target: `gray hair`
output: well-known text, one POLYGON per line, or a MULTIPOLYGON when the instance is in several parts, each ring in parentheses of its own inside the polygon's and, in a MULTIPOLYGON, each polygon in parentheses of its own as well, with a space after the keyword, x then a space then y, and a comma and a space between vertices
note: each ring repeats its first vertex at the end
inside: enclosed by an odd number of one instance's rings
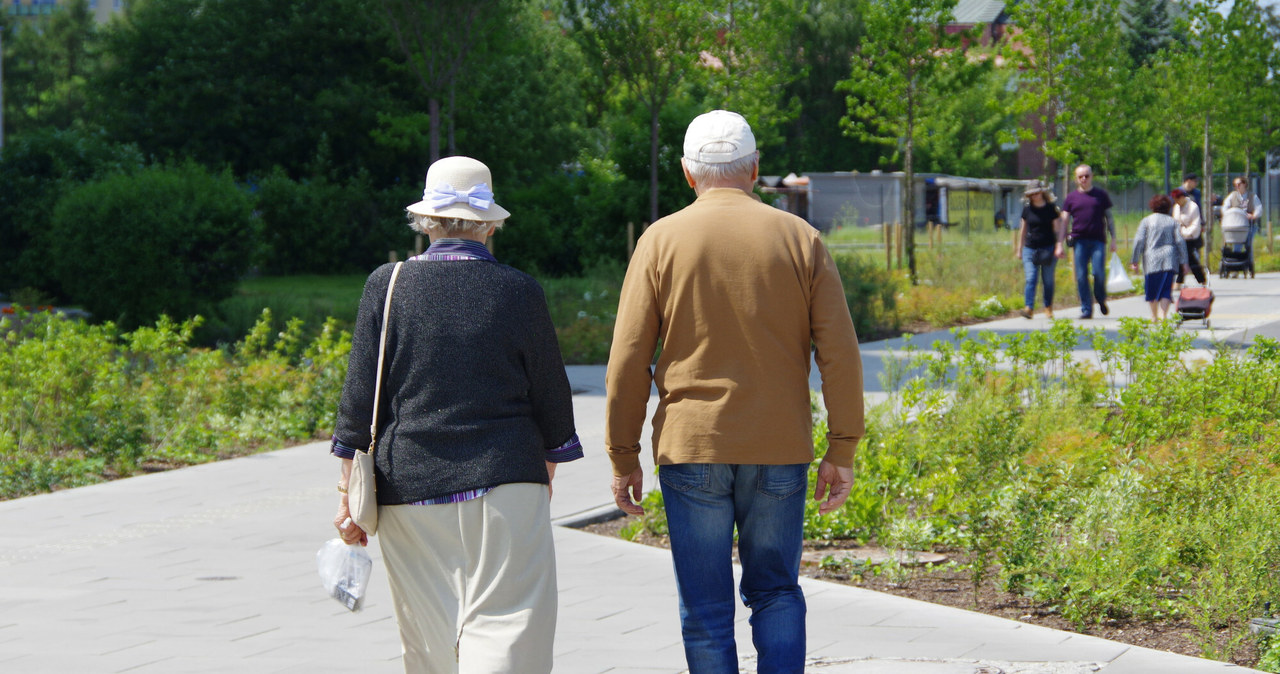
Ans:
MULTIPOLYGON (((686 168, 697 183, 710 185, 715 184, 732 182, 749 178, 756 167, 759 159, 758 153, 754 153, 726 163, 707 163, 685 158, 683 160, 686 168)), ((710 143, 703 147, 702 151, 712 153, 736 151, 736 145, 732 143, 710 143)))
POLYGON ((445 236, 456 236, 468 233, 485 233, 491 226, 501 228, 506 220, 488 221, 482 221, 459 218, 450 218, 409 213, 410 220, 409 227, 414 231, 420 234, 427 235, 432 231, 438 231, 442 230, 445 236))

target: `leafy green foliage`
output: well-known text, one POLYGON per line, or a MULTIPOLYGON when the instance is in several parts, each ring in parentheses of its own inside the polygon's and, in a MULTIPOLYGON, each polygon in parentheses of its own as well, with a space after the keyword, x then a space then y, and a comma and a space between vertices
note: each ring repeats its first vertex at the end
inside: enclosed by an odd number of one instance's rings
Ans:
POLYGON ((191 164, 173 169, 149 168, 130 175, 119 174, 75 188, 59 201, 53 213, 51 234, 58 247, 50 262, 54 274, 68 296, 101 319, 118 319, 123 326, 131 327, 154 321, 162 312, 187 317, 207 309, 213 303, 230 296, 249 263, 253 233, 250 198, 226 176, 214 176, 191 164))
POLYGON ((117 174, 128 174, 142 167, 145 159, 135 146, 118 144, 102 133, 71 130, 62 131, 45 129, 8 140, 0 159, 0 210, 0 290, 15 290, 24 286, 57 295, 58 287, 50 271, 55 249, 76 244, 56 241, 51 232, 51 219, 55 203, 79 184, 117 174))
POLYGON ((268 312, 244 340, 226 351, 193 349, 189 345, 200 318, 177 323, 163 316, 153 325, 123 334, 114 324, 92 325, 47 313, 17 315, 0 320, 0 499, 80 485, 151 469, 198 463, 258 449, 278 447, 281 442, 310 439, 331 428, 346 368, 351 338, 328 323, 310 342, 302 338, 303 325, 295 320, 277 334, 268 312))
MULTIPOLYGON (((855 486, 847 506, 826 517, 807 514, 807 535, 890 542, 901 538, 902 522, 928 522, 912 531, 932 531, 931 545, 964 551, 975 585, 994 577, 1009 591, 1030 596, 1081 626, 1110 618, 1185 618, 1201 631, 1205 656, 1227 658, 1248 634, 1244 622, 1280 595, 1280 469, 1280 357, 1280 344, 1261 336, 1247 352, 1220 350, 1208 361, 1188 362, 1192 340, 1170 324, 1152 328, 1148 322, 1128 319, 1114 337, 1059 320, 1048 333, 1002 335, 957 331, 954 341, 936 343, 928 351, 911 345, 902 356, 904 366, 885 382, 891 399, 869 412, 867 435, 855 459, 855 486), (1090 341, 1100 353, 1098 365, 1078 361, 1072 354, 1078 344, 1090 341), (1212 639, 1223 625, 1235 634, 1226 644, 1212 639)), ((822 453, 822 420, 818 414, 814 447, 822 453)))
POLYGON ((90 82, 97 119, 116 137, 137 143, 146 153, 163 159, 189 158, 214 168, 231 167, 238 175, 263 174, 280 165, 293 177, 306 176, 306 167, 323 149, 346 175, 358 170, 385 171, 406 159, 376 148, 369 130, 377 126, 377 114, 399 111, 409 81, 384 65, 388 37, 381 27, 379 12, 357 0, 297 0, 286 2, 271 0, 153 0, 140 6, 126 23, 119 23, 104 36, 104 48, 110 55, 110 68, 90 82))

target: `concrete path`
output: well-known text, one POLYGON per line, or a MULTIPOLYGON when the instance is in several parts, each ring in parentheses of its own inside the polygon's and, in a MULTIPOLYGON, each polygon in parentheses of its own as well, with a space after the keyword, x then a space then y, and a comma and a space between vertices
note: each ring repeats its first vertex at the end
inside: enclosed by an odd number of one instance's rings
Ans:
MULTIPOLYGON (((316 549, 334 534, 329 522, 336 504, 337 461, 327 455, 324 443, 0 503, 0 673, 186 672, 399 672, 399 641, 377 544, 368 548, 375 559, 373 583, 363 612, 350 614, 321 591, 314 563, 316 549)), ((830 583, 803 580, 809 604, 808 637, 811 672, 895 674, 1213 672, 1230 665, 1169 654, 830 583)), ((670 560, 667 552, 557 526, 560 608, 556 648, 558 673, 680 672, 684 669, 670 560)), ((560 524, 582 519, 609 509, 609 464, 603 453, 603 367, 570 367, 578 424, 589 456, 558 471, 552 514, 560 524)), ((1280 275, 1260 275, 1256 280, 1218 282, 1213 337, 1248 342, 1253 334, 1280 334, 1280 275)), ((1147 316, 1145 304, 1139 298, 1115 301, 1111 317, 1092 322, 1112 331, 1117 316, 1147 316)), ((875 392, 879 362, 893 342, 865 345, 869 387, 875 392)), ((739 608, 738 645, 745 671, 754 671, 746 612, 739 608)), ((982 326, 1003 331, 1043 328, 1043 319, 1014 319, 982 326)), ((949 335, 941 333, 915 339, 922 346, 949 335)))

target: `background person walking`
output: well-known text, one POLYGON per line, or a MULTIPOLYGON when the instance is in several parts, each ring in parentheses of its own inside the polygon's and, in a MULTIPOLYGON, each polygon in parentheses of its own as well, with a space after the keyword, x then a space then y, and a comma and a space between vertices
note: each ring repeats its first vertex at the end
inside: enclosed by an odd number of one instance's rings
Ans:
MULTIPOLYGON (((1206 282, 1206 274, 1199 257, 1204 244, 1202 228, 1203 221, 1198 205, 1185 189, 1173 189, 1171 196, 1174 202, 1172 217, 1178 222, 1181 235, 1187 248, 1188 266, 1195 279, 1203 286, 1206 282)), ((1180 288, 1185 280, 1185 272, 1180 268, 1177 274, 1174 289, 1180 288)))
POLYGON ((1153 213, 1141 220, 1134 239, 1131 267, 1136 273, 1141 262, 1144 274, 1144 289, 1146 301, 1150 304, 1153 321, 1158 322, 1167 318, 1172 301, 1172 287, 1176 272, 1180 269, 1185 274, 1188 270, 1186 244, 1180 232, 1179 223, 1171 216, 1172 202, 1168 196, 1159 193, 1150 200, 1149 207, 1153 213))
POLYGON ((1031 180, 1024 191, 1024 199, 1019 234, 1014 245, 1014 255, 1023 263, 1025 282, 1024 292, 1025 304, 1021 314, 1029 320, 1033 314, 1037 280, 1042 278, 1045 313, 1048 318, 1053 318, 1056 261, 1064 256, 1063 244, 1065 221, 1061 211, 1054 203, 1054 196, 1037 180, 1031 180))
POLYGON ((1063 200, 1062 209, 1070 218, 1075 277, 1081 305, 1080 319, 1092 319, 1095 299, 1102 314, 1107 315, 1109 311, 1106 301, 1106 288, 1107 272, 1105 254, 1109 237, 1111 253, 1117 250, 1114 220, 1111 213, 1112 202, 1107 191, 1093 185, 1093 173, 1090 166, 1082 164, 1075 169, 1077 188, 1063 200), (1089 270, 1092 268, 1093 280, 1092 289, 1089 283, 1089 270))

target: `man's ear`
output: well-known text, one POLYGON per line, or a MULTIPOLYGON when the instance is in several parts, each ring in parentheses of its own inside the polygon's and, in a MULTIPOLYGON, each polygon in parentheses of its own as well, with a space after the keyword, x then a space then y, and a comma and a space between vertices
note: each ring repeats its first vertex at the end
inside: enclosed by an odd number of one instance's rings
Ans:
POLYGON ((696 191, 696 184, 695 180, 688 169, 684 159, 682 157, 681 161, 681 165, 684 176, 689 186, 696 191))

